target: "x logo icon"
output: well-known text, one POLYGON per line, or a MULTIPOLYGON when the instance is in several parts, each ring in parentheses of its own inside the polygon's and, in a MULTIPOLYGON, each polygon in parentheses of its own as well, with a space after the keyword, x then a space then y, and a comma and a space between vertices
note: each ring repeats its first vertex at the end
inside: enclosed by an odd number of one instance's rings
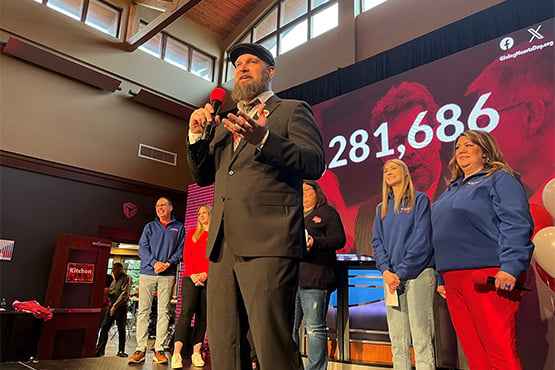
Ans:
POLYGON ((540 24, 537 28, 537 29, 530 28, 529 27, 528 32, 532 34, 532 37, 529 42, 531 42, 536 38, 539 40, 544 38, 544 36, 539 33, 539 28, 540 30, 541 26, 540 24))

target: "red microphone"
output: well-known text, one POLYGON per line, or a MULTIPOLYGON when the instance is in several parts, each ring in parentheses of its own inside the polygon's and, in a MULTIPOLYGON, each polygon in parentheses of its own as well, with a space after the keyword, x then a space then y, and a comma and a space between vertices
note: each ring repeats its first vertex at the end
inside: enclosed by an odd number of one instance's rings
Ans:
MULTIPOLYGON (((472 281, 477 285, 495 285, 495 278, 491 276, 489 276, 483 272, 481 271, 474 271, 471 276, 472 281)), ((517 281, 516 283, 515 281, 515 289, 525 291, 531 291, 532 287, 525 284, 523 284, 517 281)))
POLYGON ((220 88, 216 88, 211 91, 210 97, 210 104, 214 107, 214 112, 212 115, 212 120, 205 125, 204 130, 200 140, 211 141, 213 137, 215 129, 215 118, 218 114, 221 107, 224 103, 226 99, 226 93, 224 89, 220 88))

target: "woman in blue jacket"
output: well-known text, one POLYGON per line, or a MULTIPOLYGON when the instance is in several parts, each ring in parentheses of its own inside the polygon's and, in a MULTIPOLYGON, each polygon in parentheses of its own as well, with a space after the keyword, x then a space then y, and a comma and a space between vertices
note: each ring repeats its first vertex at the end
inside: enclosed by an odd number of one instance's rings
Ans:
POLYGON ((436 267, 441 274, 438 289, 439 294, 446 298, 449 311, 456 331, 468 360, 470 369, 487 370, 493 369, 520 370, 521 366, 516 347, 516 318, 521 299, 522 292, 514 289, 517 280, 525 281, 525 273, 528 268, 533 250, 532 237, 533 225, 525 190, 519 178, 504 160, 503 156, 492 136, 483 131, 469 130, 461 134, 456 141, 454 155, 449 164, 452 175, 448 188, 432 206, 433 239, 436 267), (487 276, 494 276, 494 284, 487 285, 487 276))
POLYGON ((377 267, 383 276, 385 295, 397 296, 397 302, 392 304, 386 301, 387 320, 392 348, 394 370, 411 370, 411 340, 414 349, 416 368, 420 370, 435 369, 435 362, 433 342, 433 301, 435 286, 435 273, 433 269, 433 252, 431 241, 430 201, 426 195, 415 190, 408 168, 404 162, 398 159, 393 159, 386 162, 383 169, 382 201, 377 207, 372 242, 377 267))

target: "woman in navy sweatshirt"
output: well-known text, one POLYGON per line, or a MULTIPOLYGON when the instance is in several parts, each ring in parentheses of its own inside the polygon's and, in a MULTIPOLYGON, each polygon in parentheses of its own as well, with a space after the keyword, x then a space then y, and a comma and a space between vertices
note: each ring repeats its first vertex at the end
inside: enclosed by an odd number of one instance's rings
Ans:
POLYGON ((416 368, 420 370, 435 369, 435 362, 433 342, 433 302, 435 283, 435 273, 433 269, 433 252, 431 241, 430 201, 424 193, 415 191, 408 167, 399 159, 387 160, 383 168, 382 202, 377 206, 372 242, 376 264, 384 279, 384 288, 386 296, 397 296, 396 302, 392 303, 386 298, 386 311, 393 356, 394 370, 411 370, 411 338, 414 349, 416 368))
POLYGON ((462 133, 455 142, 454 155, 449 164, 452 175, 448 188, 432 206, 433 244, 435 251, 436 268, 441 274, 437 290, 446 300, 454 326, 468 360, 470 369, 488 369, 520 370, 521 366, 516 347, 516 319, 522 292, 514 289, 517 280, 524 281, 534 247, 530 239, 533 231, 533 225, 525 190, 518 176, 508 165, 492 136, 483 131, 470 130, 462 133), (494 284, 487 284, 487 276, 494 277, 494 284))

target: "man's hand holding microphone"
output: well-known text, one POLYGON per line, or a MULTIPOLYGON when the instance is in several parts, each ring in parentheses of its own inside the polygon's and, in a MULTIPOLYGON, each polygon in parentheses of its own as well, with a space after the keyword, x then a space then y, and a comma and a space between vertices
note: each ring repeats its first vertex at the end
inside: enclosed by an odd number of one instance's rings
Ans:
POLYGON ((211 92, 210 99, 210 103, 208 103, 202 108, 197 109, 191 114, 189 122, 189 129, 190 133, 196 135, 200 134, 200 140, 211 141, 214 135, 215 127, 220 121, 218 114, 221 107, 224 103, 226 99, 226 91, 220 88, 216 88, 211 92))
POLYGON ((210 142, 213 138, 216 125, 221 122, 227 130, 251 144, 256 145, 263 141, 268 129, 265 108, 265 104, 260 104, 257 108, 257 113, 258 119, 254 119, 244 112, 239 112, 235 114, 230 113, 226 118, 221 119, 218 114, 221 107, 224 103, 226 98, 226 93, 222 88, 217 88, 212 91, 210 98, 211 102, 206 104, 203 108, 196 109, 190 116, 189 127, 190 133, 194 135, 202 135, 197 139, 210 142))

